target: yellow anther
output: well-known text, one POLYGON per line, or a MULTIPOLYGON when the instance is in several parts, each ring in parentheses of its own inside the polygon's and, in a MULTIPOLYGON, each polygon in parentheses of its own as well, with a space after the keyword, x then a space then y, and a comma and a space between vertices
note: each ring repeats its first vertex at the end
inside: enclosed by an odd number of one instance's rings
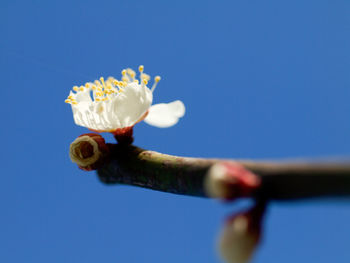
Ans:
POLYGON ((117 86, 119 85, 119 81, 118 80, 114 80, 113 83, 116 87, 117 86))
POLYGON ((94 85, 92 85, 92 90, 96 90, 97 87, 94 85))
POLYGON ((135 71, 130 68, 129 69, 128 67, 127 72, 131 77, 132 78, 134 78, 136 74, 135 71))
POLYGON ((150 75, 149 75, 145 73, 144 72, 141 76, 142 81, 144 79, 146 79, 148 82, 150 79, 150 75))
POLYGON ((141 72, 142 73, 144 69, 144 67, 145 66, 141 65, 139 67, 139 72, 141 72))
POLYGON ((147 85, 148 83, 147 79, 143 79, 143 84, 147 85))
POLYGON ((95 101, 101 101, 101 98, 96 98, 95 101))
POLYGON ((154 91, 158 83, 161 79, 161 77, 159 76, 157 76, 154 78, 154 82, 151 89, 152 93, 154 91))
POLYGON ((138 84, 139 82, 139 80, 135 79, 134 82, 138 84))
POLYGON ((66 99, 65 102, 66 103, 71 103, 71 100, 70 99, 66 99))
POLYGON ((73 105, 77 105, 78 103, 75 101, 72 102, 73 105))
POLYGON ((80 91, 84 91, 84 87, 82 85, 79 89, 80 91))
POLYGON ((88 88, 90 87, 90 83, 85 83, 85 87, 88 88))
POLYGON ((73 90, 77 92, 79 90, 78 86, 74 86, 73 89, 73 90))
POLYGON ((122 79, 122 81, 127 82, 128 80, 129 79, 125 76, 123 76, 122 79))
POLYGON ((69 99, 73 99, 73 97, 74 96, 70 95, 66 98, 69 99))
POLYGON ((127 71, 126 70, 125 68, 124 70, 121 71, 123 72, 121 72, 123 76, 125 76, 127 71))
POLYGON ((102 87, 101 83, 97 80, 94 81, 94 82, 96 86, 101 87, 102 87))

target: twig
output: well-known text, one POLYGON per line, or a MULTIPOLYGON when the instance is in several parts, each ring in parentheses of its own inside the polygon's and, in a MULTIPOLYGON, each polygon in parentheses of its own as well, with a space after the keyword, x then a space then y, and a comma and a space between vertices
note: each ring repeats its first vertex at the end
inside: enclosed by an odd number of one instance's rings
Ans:
POLYGON ((209 168, 214 164, 220 162, 228 162, 236 164, 240 164, 253 173, 260 176, 262 184, 253 194, 253 197, 274 200, 291 200, 304 198, 327 197, 339 197, 350 196, 350 163, 335 163, 325 162, 321 163, 305 162, 272 162, 237 160, 227 160, 211 159, 189 158, 173 156, 146 150, 133 146, 109 144, 111 151, 111 160, 98 170, 98 175, 101 181, 108 184, 112 184, 117 183, 138 186, 171 193, 203 197, 206 197, 203 187, 203 180, 209 168))

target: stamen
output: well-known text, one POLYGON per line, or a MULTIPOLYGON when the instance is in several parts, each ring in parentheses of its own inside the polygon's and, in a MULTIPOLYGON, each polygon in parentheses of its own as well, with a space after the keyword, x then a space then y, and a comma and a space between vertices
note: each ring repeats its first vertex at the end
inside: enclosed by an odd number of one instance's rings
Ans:
POLYGON ((127 69, 127 73, 132 79, 133 81, 136 75, 135 71, 130 68, 127 69))
POLYGON ((111 76, 109 77, 108 77, 107 81, 113 83, 114 80, 115 82, 115 78, 111 76))
POLYGON ((102 87, 101 83, 97 80, 94 81, 94 82, 97 87, 102 87))
POLYGON ((140 77, 141 85, 143 85, 143 81, 141 80, 143 80, 143 76, 144 66, 142 65, 139 66, 140 77))
POLYGON ((154 83, 151 89, 152 93, 154 91, 158 83, 161 79, 161 77, 160 76, 156 76, 154 79, 155 82, 154 83))
POLYGON ((150 80, 150 76, 148 74, 144 73, 143 72, 141 78, 142 80, 145 79, 148 81, 150 80))
POLYGON ((103 76, 102 78, 101 76, 100 80, 104 89, 106 89, 106 85, 105 84, 103 76))
POLYGON ((73 89, 74 91, 78 92, 79 90, 78 86, 74 86, 73 89))

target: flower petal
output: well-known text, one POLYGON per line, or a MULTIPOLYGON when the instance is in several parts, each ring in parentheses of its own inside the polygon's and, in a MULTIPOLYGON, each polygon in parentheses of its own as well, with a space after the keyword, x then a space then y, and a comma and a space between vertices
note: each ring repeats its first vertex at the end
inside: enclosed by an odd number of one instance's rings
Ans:
POLYGON ((157 104, 150 107, 147 117, 145 118, 145 122, 150 125, 155 126, 161 128, 165 128, 170 127, 174 125, 178 122, 179 118, 183 117, 185 113, 185 107, 183 103, 179 100, 166 104, 166 103, 157 104))
POLYGON ((141 86, 135 83, 131 83, 125 88, 123 92, 119 94, 119 96, 114 99, 112 106, 112 115, 119 119, 120 127, 114 127, 117 128, 123 128, 133 126, 145 113, 149 109, 153 99, 153 95, 151 91, 145 86, 141 86))

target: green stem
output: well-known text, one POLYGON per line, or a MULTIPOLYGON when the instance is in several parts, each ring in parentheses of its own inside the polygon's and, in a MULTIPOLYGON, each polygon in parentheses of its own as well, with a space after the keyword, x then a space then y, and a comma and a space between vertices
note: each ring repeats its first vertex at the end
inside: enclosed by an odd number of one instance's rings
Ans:
POLYGON ((253 193, 253 197, 276 200, 287 200, 304 198, 325 197, 339 197, 350 196, 350 163, 339 163, 275 162, 262 162, 239 160, 228 160, 210 159, 190 158, 173 156, 146 150, 133 146, 114 145, 110 144, 112 150, 111 161, 98 170, 98 175, 102 182, 109 184, 117 183, 138 186, 161 191, 178 194, 195 196, 206 197, 203 187, 203 181, 207 171, 215 163, 224 161, 238 163, 255 174, 261 177, 262 183, 261 187, 253 193))

